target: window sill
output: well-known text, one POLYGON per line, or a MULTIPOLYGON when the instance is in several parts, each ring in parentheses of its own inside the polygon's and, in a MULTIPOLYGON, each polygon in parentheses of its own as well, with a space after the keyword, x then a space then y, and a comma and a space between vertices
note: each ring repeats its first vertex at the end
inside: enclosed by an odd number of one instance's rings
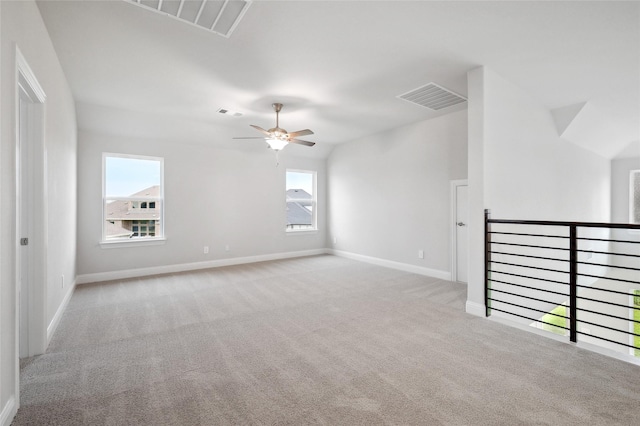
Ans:
POLYGON ((315 229, 311 229, 313 230, 287 230, 285 231, 286 235, 308 235, 317 234, 319 230, 315 229))
POLYGON ((166 243, 166 238, 154 238, 152 239, 123 240, 113 241, 102 241, 99 243, 102 249, 107 249, 128 247, 149 246, 158 245, 162 245, 166 243))

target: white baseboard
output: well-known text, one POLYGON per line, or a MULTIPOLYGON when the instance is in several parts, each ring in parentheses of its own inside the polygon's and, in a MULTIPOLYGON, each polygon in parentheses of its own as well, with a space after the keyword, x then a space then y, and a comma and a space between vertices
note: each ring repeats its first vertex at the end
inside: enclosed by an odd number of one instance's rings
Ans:
POLYGON ((243 264, 300 257, 324 254, 328 253, 326 249, 313 249, 301 251, 279 253, 215 260, 209 261, 151 267, 116 271, 112 271, 78 275, 76 278, 76 285, 121 279, 134 278, 138 277, 203 269, 243 264))
POLYGON ((0 413, 0 426, 9 426, 11 423, 17 412, 17 407, 15 397, 11 396, 5 405, 0 413))
POLYGON ((485 317, 486 314, 485 305, 474 302, 467 300, 467 301, 465 305, 465 309, 466 313, 467 313, 477 316, 485 317))
POLYGON ((394 261, 367 256, 345 251, 331 249, 327 249, 327 253, 342 257, 360 261, 399 270, 449 281, 451 280, 451 273, 447 271, 437 270, 418 266, 394 261))
POLYGON ((51 339, 55 332, 70 300, 73 294, 76 285, 76 281, 74 281, 71 287, 67 292, 62 302, 59 306, 53 318, 47 328, 47 348, 51 340, 51 339))

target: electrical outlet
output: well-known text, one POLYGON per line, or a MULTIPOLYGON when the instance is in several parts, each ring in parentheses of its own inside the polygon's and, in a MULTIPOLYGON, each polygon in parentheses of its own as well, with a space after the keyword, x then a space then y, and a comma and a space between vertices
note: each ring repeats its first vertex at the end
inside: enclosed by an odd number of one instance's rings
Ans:
POLYGON ((209 248, 208 246, 204 246, 203 252, 205 253, 203 254, 208 254, 209 252, 209 248))
POLYGON ((225 251, 228 252, 230 251, 230 247, 229 245, 225 245, 225 251))
POLYGON ((61 277, 61 288, 64 288, 65 283, 64 280, 64 274, 62 274, 61 277))
POLYGON ((418 258, 420 259, 424 259, 424 251, 422 250, 418 250, 418 258))
POLYGON ((337 243, 337 237, 333 237, 333 244, 336 245, 337 243))

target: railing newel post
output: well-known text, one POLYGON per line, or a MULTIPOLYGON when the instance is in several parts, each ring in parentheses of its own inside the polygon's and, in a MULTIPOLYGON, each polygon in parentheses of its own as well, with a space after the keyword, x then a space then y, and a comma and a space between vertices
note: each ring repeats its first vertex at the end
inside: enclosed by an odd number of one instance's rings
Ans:
POLYGON ((484 222, 485 240, 485 286, 484 290, 485 306, 485 316, 488 317, 491 315, 490 300, 489 296, 490 276, 489 270, 491 261, 491 226, 489 221, 490 217, 490 210, 485 208, 484 214, 485 218, 484 222))
POLYGON ((570 340, 572 342, 577 342, 577 278, 578 258, 577 235, 577 225, 570 225, 570 271, 569 275, 570 281, 570 298, 569 302, 570 308, 569 318, 570 340))

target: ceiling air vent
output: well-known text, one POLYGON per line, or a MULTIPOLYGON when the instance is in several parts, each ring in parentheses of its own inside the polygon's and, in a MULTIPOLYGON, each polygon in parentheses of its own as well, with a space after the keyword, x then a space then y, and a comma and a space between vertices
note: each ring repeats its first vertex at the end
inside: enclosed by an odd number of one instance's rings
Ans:
POLYGON ((229 115, 235 117, 243 116, 242 115, 242 113, 238 112, 223 108, 221 108, 216 111, 220 114, 227 115, 229 115))
POLYGON ((428 83, 428 84, 398 96, 399 98, 424 107, 437 111, 466 101, 467 99, 457 94, 434 83, 428 83))
POLYGON ((142 7, 142 8, 175 18, 181 21, 207 30, 228 38, 236 27, 246 11, 253 1, 249 0, 245 1, 241 0, 123 0, 129 3, 142 7))

